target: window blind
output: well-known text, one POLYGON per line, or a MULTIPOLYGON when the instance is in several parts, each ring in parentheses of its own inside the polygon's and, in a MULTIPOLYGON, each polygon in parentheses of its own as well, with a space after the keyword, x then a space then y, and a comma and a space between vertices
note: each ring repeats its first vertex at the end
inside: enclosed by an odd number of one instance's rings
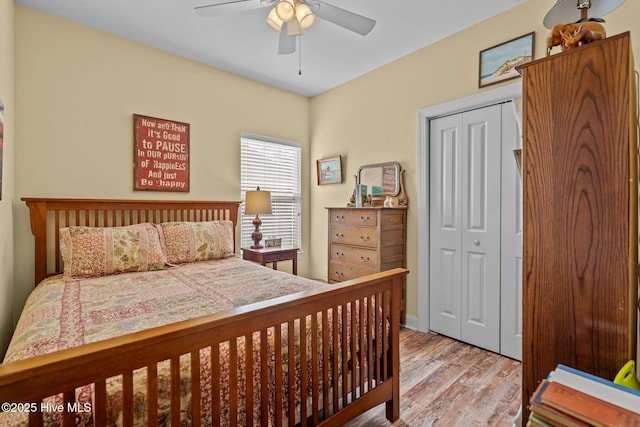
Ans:
POLYGON ((251 234, 254 230, 252 223, 255 215, 245 215, 244 211, 246 191, 254 191, 258 186, 262 190, 271 192, 272 214, 259 215, 262 221, 260 229, 263 235, 263 240, 269 238, 280 238, 282 246, 301 247, 301 149, 300 144, 260 137, 248 137, 243 135, 241 139, 241 198, 242 202, 241 233, 241 247, 248 247, 252 245, 251 234))

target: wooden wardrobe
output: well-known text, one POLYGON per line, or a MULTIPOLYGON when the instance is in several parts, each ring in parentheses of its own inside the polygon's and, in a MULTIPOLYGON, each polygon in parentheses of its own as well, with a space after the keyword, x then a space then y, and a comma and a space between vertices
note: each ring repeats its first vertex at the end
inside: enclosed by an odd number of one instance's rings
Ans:
POLYGON ((522 370, 524 423, 528 417, 527 405, 539 382, 560 363, 612 380, 619 369, 636 355, 638 289, 637 271, 638 257, 638 204, 636 110, 636 91, 629 32, 532 62, 521 67, 523 90, 523 339, 522 370))

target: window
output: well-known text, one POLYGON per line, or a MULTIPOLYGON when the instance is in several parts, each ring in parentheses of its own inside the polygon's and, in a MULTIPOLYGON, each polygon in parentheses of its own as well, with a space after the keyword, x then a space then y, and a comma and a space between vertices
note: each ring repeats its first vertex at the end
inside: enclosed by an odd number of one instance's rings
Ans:
POLYGON ((282 246, 296 247, 301 248, 301 146, 296 143, 251 135, 243 134, 241 138, 241 198, 242 202, 241 229, 241 247, 248 247, 252 245, 251 234, 254 229, 252 222, 254 215, 244 215, 244 204, 246 191, 253 191, 259 186, 261 190, 271 191, 272 215, 260 215, 262 222, 260 229, 263 235, 263 240, 267 238, 280 238, 282 246))

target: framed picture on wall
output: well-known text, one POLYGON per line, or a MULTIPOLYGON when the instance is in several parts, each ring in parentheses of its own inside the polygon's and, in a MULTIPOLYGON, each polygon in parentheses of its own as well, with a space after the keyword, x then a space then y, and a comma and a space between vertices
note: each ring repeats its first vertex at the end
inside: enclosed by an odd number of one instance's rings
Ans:
POLYGON ((479 86, 480 88, 520 77, 516 67, 533 60, 535 41, 535 31, 516 38, 515 38, 479 52, 479 86))
POLYGON ((342 182, 341 160, 341 156, 335 156, 333 157, 317 160, 317 179, 318 185, 331 184, 338 184, 342 182))
POLYGON ((190 192, 190 125, 186 123, 135 114, 133 118, 134 130, 134 190, 155 191, 190 192))

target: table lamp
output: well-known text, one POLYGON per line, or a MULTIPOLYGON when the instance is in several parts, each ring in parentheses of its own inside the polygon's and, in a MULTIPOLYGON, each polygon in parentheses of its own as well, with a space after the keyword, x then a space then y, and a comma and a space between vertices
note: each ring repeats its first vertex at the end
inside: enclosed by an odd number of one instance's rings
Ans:
POLYGON ((259 218, 259 214, 271 214, 272 212, 270 192, 260 190, 259 185, 256 191, 247 191, 245 201, 245 214, 254 214, 256 215, 252 222, 255 227, 255 229, 251 236, 251 237, 255 244, 250 247, 253 249, 259 249, 264 247, 260 243, 262 239, 262 234, 259 229, 259 228, 262 223, 261 219, 259 218))

